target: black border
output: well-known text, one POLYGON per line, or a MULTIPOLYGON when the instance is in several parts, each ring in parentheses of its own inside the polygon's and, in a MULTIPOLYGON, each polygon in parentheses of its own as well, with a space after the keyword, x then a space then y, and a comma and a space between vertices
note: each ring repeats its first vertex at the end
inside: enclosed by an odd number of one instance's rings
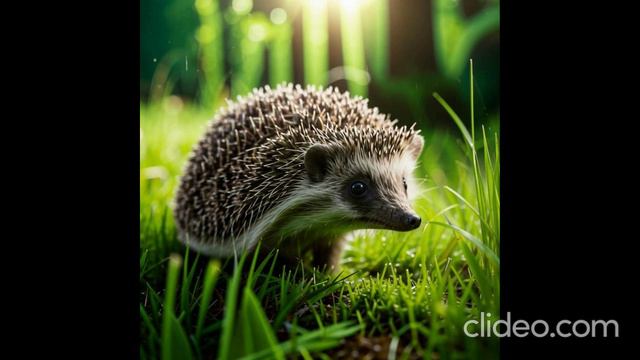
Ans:
POLYGON ((630 244, 635 242, 636 211, 628 207, 638 202, 638 193, 632 184, 629 170, 637 165, 637 149, 633 148, 635 133, 628 128, 625 119, 636 117, 625 104, 636 104, 634 92, 624 89, 637 82, 632 79, 634 66, 624 53, 630 32, 624 25, 633 23, 623 17, 633 14, 617 7, 577 3, 530 4, 525 2, 501 1, 501 8, 501 219, 501 315, 504 319, 509 311, 513 320, 544 320, 552 324, 561 320, 617 320, 621 337, 551 338, 502 338, 501 343, 501 358, 616 358, 624 353, 623 347, 635 338, 636 325, 631 322, 635 306, 632 293, 635 256, 630 244))

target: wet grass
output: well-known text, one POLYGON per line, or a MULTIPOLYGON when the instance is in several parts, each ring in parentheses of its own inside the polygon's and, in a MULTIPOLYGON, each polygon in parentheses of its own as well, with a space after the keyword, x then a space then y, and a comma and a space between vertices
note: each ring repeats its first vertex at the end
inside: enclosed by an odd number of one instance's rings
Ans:
MULTIPOLYGON (((495 127, 467 130, 450 108, 451 114, 460 131, 423 132, 426 142, 417 175, 421 180, 423 192, 414 207, 424 220, 420 229, 406 233, 383 231, 358 234, 342 255, 342 275, 332 276, 300 267, 282 266, 275 251, 263 256, 245 255, 238 259, 210 259, 188 251, 177 242, 171 207, 178 180, 190 150, 202 134, 212 113, 186 106, 178 98, 167 98, 160 102, 141 106, 140 203, 140 275, 141 358, 236 358, 259 359, 284 358, 361 358, 382 359, 425 358, 448 359, 497 357, 498 344, 496 339, 469 338, 463 334, 463 325, 467 320, 479 318, 479 311, 499 314, 499 157, 495 127)), ((445 108, 447 103, 436 95, 445 108)))

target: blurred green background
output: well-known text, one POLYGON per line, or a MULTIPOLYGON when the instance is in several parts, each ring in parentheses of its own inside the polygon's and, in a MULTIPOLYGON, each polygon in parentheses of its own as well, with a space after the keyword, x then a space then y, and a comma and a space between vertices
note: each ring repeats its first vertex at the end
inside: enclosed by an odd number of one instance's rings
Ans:
POLYGON ((283 0, 141 0, 140 95, 144 103, 154 103, 173 95, 186 104, 201 106, 212 114, 225 98, 246 94, 254 87, 269 84, 273 86, 284 81, 302 84, 331 85, 370 98, 370 103, 405 123, 418 122, 421 128, 448 127, 452 125, 445 112, 432 97, 434 90, 442 95, 464 119, 469 119, 469 59, 473 57, 475 78, 476 123, 491 124, 499 115, 499 0, 283 0))

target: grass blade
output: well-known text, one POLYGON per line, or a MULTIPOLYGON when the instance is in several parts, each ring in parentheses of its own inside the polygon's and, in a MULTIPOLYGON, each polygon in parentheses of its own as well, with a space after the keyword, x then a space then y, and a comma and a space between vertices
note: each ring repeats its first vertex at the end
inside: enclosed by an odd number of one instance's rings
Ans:
POLYGON ((244 253, 235 269, 231 280, 226 292, 225 307, 223 323, 218 355, 218 359, 223 360, 229 359, 230 352, 231 350, 232 336, 234 332, 234 325, 236 314, 236 308, 238 301, 238 292, 243 266, 246 259, 247 253, 244 253))
POLYGON ((213 293, 220 269, 220 262, 217 260, 211 260, 208 265, 205 276, 204 286, 202 292, 202 298, 200 304, 198 315, 195 335, 198 340, 201 338, 205 319, 207 310, 210 304, 213 293))
POLYGON ((496 264, 499 265, 500 261, 497 255, 479 239, 467 231, 455 225, 438 222, 432 222, 434 221, 428 223, 430 224, 437 225, 446 227, 455 230, 472 243, 483 253, 488 256, 486 257, 491 260, 496 264))
POLYGON ((193 357, 191 351, 189 343, 185 333, 175 316, 174 311, 178 277, 182 260, 180 256, 173 253, 170 257, 167 278, 165 300, 163 310, 162 345, 162 360, 183 359, 189 359, 193 357))
POLYGON ((468 131, 466 127, 460 118, 444 99, 436 92, 434 92, 433 95, 435 99, 439 102, 451 117, 454 121, 462 133, 465 140, 470 147, 474 150, 474 146, 472 138, 468 131))
POLYGON ((243 297, 241 308, 238 314, 238 319, 234 339, 235 345, 232 350, 232 358, 237 358, 265 350, 272 350, 271 358, 280 360, 284 360, 284 354, 281 348, 277 347, 277 339, 261 305, 249 287, 245 287, 243 297))

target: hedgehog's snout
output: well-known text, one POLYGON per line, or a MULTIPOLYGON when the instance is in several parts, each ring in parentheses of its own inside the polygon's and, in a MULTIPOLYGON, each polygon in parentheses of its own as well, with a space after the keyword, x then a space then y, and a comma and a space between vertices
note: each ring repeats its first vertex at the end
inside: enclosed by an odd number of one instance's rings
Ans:
POLYGON ((378 224, 383 229, 398 231, 409 231, 414 230, 420 227, 422 221, 420 216, 409 206, 406 204, 388 203, 381 206, 374 206, 364 217, 371 219, 373 222, 378 224))
POLYGON ((405 218, 405 222, 408 228, 411 230, 415 229, 419 227, 421 223, 421 218, 418 216, 414 214, 407 214, 405 218))
POLYGON ((417 228, 421 225, 421 218, 416 214, 411 211, 404 210, 406 211, 400 211, 396 213, 392 220, 395 226, 396 230, 401 231, 408 231, 413 230, 417 228))

